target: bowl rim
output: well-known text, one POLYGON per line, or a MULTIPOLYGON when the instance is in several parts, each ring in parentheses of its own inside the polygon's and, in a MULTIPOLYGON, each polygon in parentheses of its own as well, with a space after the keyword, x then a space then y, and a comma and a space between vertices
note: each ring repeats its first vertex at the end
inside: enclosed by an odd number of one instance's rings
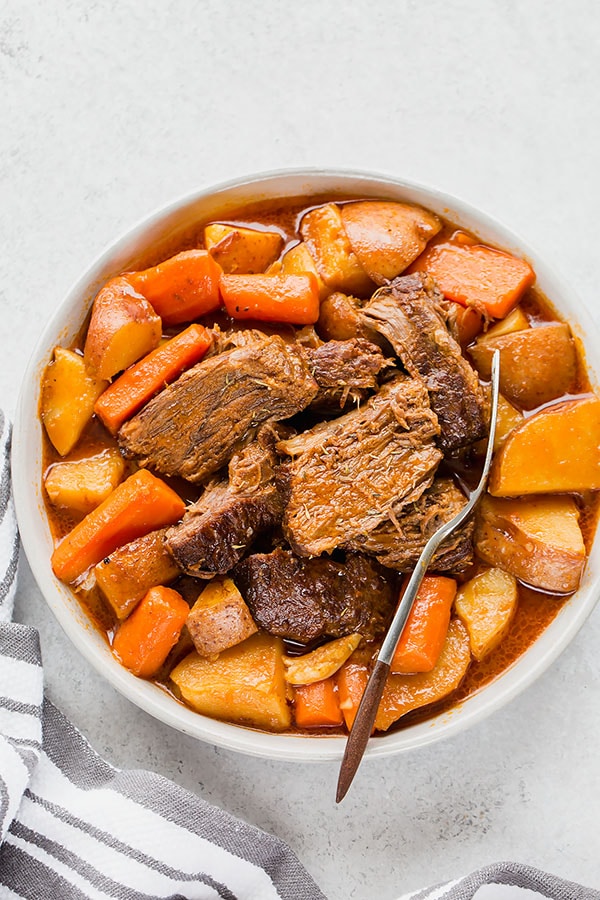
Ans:
MULTIPOLYGON (((553 285, 551 301, 558 295, 577 310, 574 319, 568 319, 578 336, 586 335, 583 344, 591 377, 600 371, 600 358, 592 367, 587 352, 600 345, 598 329, 577 293, 561 279, 530 244, 495 217, 450 194, 430 186, 390 174, 347 168, 295 167, 248 174, 190 191, 145 215, 110 241, 83 271, 49 317, 33 349, 21 384, 13 433, 12 472, 14 500, 22 544, 35 579, 43 597, 72 643, 102 676, 125 697, 152 716, 186 734, 222 747, 254 756, 291 761, 322 761, 342 759, 345 742, 343 736, 311 736, 268 733, 205 717, 185 707, 160 688, 135 677, 114 660, 105 641, 91 623, 68 588, 53 577, 40 535, 45 527, 48 547, 49 531, 40 500, 40 483, 32 489, 32 473, 26 469, 32 447, 31 428, 42 434, 38 417, 32 422, 32 409, 37 407, 41 369, 60 336, 61 325, 69 313, 73 319, 106 261, 145 233, 202 200, 235 190, 271 186, 287 179, 354 182, 347 190, 359 197, 361 185, 384 195, 386 189, 423 198, 409 201, 443 208, 452 221, 472 220, 464 225, 477 233, 487 230, 496 235, 499 246, 513 248, 533 263, 538 279, 553 285)), ((589 562, 581 588, 564 603, 558 614, 531 646, 497 678, 444 713, 369 742, 365 758, 383 757, 411 750, 451 736, 486 718, 523 691, 549 667, 576 635, 596 605, 600 574, 591 575, 589 562)), ((599 549, 595 540, 590 557, 599 549)), ((39 466, 34 478, 41 482, 39 466)), ((309 195, 310 191, 301 191, 295 196, 309 195)), ((557 313, 565 314, 559 303, 557 313)))

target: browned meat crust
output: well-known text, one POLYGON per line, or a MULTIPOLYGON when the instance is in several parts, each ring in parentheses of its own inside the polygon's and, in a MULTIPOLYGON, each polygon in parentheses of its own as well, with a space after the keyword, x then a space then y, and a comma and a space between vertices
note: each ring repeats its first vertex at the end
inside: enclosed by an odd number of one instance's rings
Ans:
POLYGON ((389 517, 392 507, 400 500, 418 496, 431 482, 442 455, 433 442, 439 431, 436 417, 430 409, 427 392, 421 382, 399 375, 383 388, 362 408, 348 413, 335 420, 321 423, 310 430, 278 444, 279 450, 294 458, 290 465, 289 501, 284 517, 284 532, 292 548, 301 555, 319 555, 369 532, 389 517))
POLYGON ((484 437, 487 431, 484 412, 484 400, 482 390, 474 370, 462 355, 460 347, 448 331, 444 309, 439 305, 442 298, 431 277, 424 272, 397 278, 386 287, 378 290, 373 298, 360 313, 366 323, 380 331, 389 341, 410 374, 423 380, 430 394, 431 406, 438 417, 441 431, 439 439, 440 447, 446 452, 454 451, 484 437))
POLYGON ((388 364, 379 347, 362 338, 355 338, 343 341, 329 341, 316 348, 307 350, 309 368, 319 386, 319 392, 311 404, 310 410, 326 414, 339 414, 344 407, 353 405, 366 399, 367 395, 377 387, 377 375, 388 364))
MULTIPOLYGON (((361 535, 348 544, 348 549, 359 550, 373 555, 385 566, 403 572, 412 571, 427 541, 439 527, 454 517, 468 501, 450 478, 439 478, 416 501, 394 509, 393 519, 388 520, 366 535, 361 535)), ((473 521, 469 521, 443 543, 434 558, 430 567, 434 572, 460 572, 473 563, 473 521)))
POLYGON ((310 374, 303 351, 295 345, 285 343, 279 336, 271 336, 242 347, 219 354, 196 365, 158 395, 139 413, 123 426, 119 434, 119 442, 126 455, 167 475, 179 475, 193 482, 202 482, 228 462, 236 447, 263 421, 288 418, 308 406, 318 391, 318 386, 310 374))
POLYGON ((234 579, 257 623, 269 633, 304 644, 325 637, 339 637, 358 631, 368 640, 384 633, 392 614, 396 597, 394 577, 371 559, 360 554, 349 554, 345 564, 326 558, 300 559, 289 551, 278 549, 268 554, 254 554, 239 564, 234 572, 234 579))
POLYGON ((168 548, 180 567, 188 574, 201 578, 211 578, 217 574, 225 574, 239 561, 257 536, 280 522, 283 512, 283 500, 274 482, 266 485, 259 490, 235 494, 224 481, 208 487, 200 499, 186 513, 181 523, 168 530, 166 542, 168 548))

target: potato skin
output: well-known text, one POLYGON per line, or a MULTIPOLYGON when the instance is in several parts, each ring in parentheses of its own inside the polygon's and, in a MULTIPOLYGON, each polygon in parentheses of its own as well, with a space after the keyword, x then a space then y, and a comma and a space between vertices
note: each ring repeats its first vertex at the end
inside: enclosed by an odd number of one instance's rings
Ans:
POLYGON ((243 641, 259 631, 245 602, 231 578, 218 577, 211 580, 202 591, 191 610, 186 623, 196 650, 201 656, 210 657, 243 641))
POLYGON ((204 234, 206 247, 212 256, 226 274, 261 274, 277 259, 283 245, 283 237, 277 232, 259 230, 216 223, 205 226, 204 234))
POLYGON ((352 248, 364 270, 376 284, 382 285, 403 272, 424 250, 429 240, 441 230, 441 222, 434 214, 420 207, 397 202, 375 201, 360 201, 341 205, 342 220, 352 248))
POLYGON ((577 365, 576 349, 568 325, 556 322, 539 327, 523 329, 496 337, 492 336, 480 339, 469 351, 480 375, 488 381, 491 375, 491 361, 494 350, 500 350, 500 390, 508 400, 523 409, 530 410, 549 402, 569 392, 575 380, 577 365))
POLYGON ((486 496, 481 501, 476 520, 475 541, 480 559, 491 565, 500 567, 529 585, 555 593, 571 593, 578 588, 586 560, 585 546, 578 522, 578 512, 573 498, 561 495, 530 497, 525 500, 500 499, 486 496))
POLYGON ((334 204, 328 204, 310 211, 303 217, 300 228, 303 239, 314 261, 319 274, 329 289, 335 291, 343 291, 361 296, 368 296, 372 292, 373 283, 361 265, 351 246, 343 224, 340 209, 334 204))
POLYGON ((84 359, 89 369, 102 379, 108 379, 125 369, 159 345, 162 331, 162 322, 149 302, 134 290, 125 277, 111 279, 101 290, 95 298, 84 349, 84 359))

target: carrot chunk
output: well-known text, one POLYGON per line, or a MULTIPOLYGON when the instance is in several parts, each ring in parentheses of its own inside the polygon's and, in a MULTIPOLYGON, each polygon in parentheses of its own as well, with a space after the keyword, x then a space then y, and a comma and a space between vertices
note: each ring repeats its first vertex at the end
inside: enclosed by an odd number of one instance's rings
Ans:
POLYGON ((391 663, 391 672, 397 674, 408 674, 430 672, 435 666, 444 644, 450 621, 451 609, 457 589, 457 582, 453 579, 441 576, 426 576, 423 580, 391 663))
POLYGON ((123 422, 132 416, 143 406, 164 386, 177 378, 182 371, 199 361, 203 357, 210 345, 212 338, 207 329, 197 324, 193 324, 163 345, 154 350, 137 363, 129 368, 104 391, 95 403, 94 410, 111 433, 116 434, 123 422))
POLYGON ((347 729, 351 730, 363 694, 366 688, 369 676, 369 670, 365 662, 360 658, 353 655, 341 668, 335 677, 338 689, 338 699, 347 729))
POLYGON ((532 285, 536 274, 526 261, 485 245, 462 241, 455 239, 431 246, 411 265, 411 271, 427 271, 433 276, 446 298, 465 305, 481 303, 492 318, 504 318, 519 301, 526 289, 532 285))
POLYGON ((222 269, 208 252, 203 250, 190 250, 178 254, 151 268, 141 271, 127 273, 125 277, 134 288, 147 299, 165 325, 175 325, 190 321, 218 309, 221 304, 219 292, 219 279, 222 269))
POLYGON ((314 274, 307 272, 303 274, 289 275, 221 275, 221 293, 226 309, 230 316, 237 319, 256 319, 261 321, 280 322, 302 325, 315 323, 319 316, 319 284, 314 274))
POLYGON ((152 531, 174 523, 183 516, 185 505, 182 499, 162 481, 145 470, 139 470, 122 483, 95 509, 84 518, 62 541, 54 551, 51 562, 54 573, 59 579, 68 583, 74 582, 92 566, 111 554, 116 548, 152 531))
POLYGON ((294 713, 296 725, 301 728, 310 728, 339 726, 344 722, 338 699, 334 678, 330 677, 324 680, 307 685, 295 686, 294 691, 294 713))
POLYGON ((122 664, 136 675, 147 678, 153 676, 164 663, 170 651, 177 641, 189 612, 189 606, 178 592, 168 587, 160 586, 150 589, 130 616, 119 628, 113 640, 113 652, 122 664))

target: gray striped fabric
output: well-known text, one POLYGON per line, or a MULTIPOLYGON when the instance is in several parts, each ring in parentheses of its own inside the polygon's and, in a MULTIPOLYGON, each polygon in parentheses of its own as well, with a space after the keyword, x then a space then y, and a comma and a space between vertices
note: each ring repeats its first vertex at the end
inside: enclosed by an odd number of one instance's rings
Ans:
MULTIPOLYGON (((72 725, 44 696, 38 632, 27 626, 11 623, 19 547, 9 482, 9 426, 0 411, 0 898, 28 898, 32 900, 219 900, 325 900, 324 896, 286 844, 210 805, 162 777, 146 771, 119 771, 101 759, 72 725)), ((412 894, 413 900, 468 900, 485 884, 515 885, 539 891, 539 896, 563 900, 600 899, 600 894, 511 862, 486 868, 457 882, 412 894)))

